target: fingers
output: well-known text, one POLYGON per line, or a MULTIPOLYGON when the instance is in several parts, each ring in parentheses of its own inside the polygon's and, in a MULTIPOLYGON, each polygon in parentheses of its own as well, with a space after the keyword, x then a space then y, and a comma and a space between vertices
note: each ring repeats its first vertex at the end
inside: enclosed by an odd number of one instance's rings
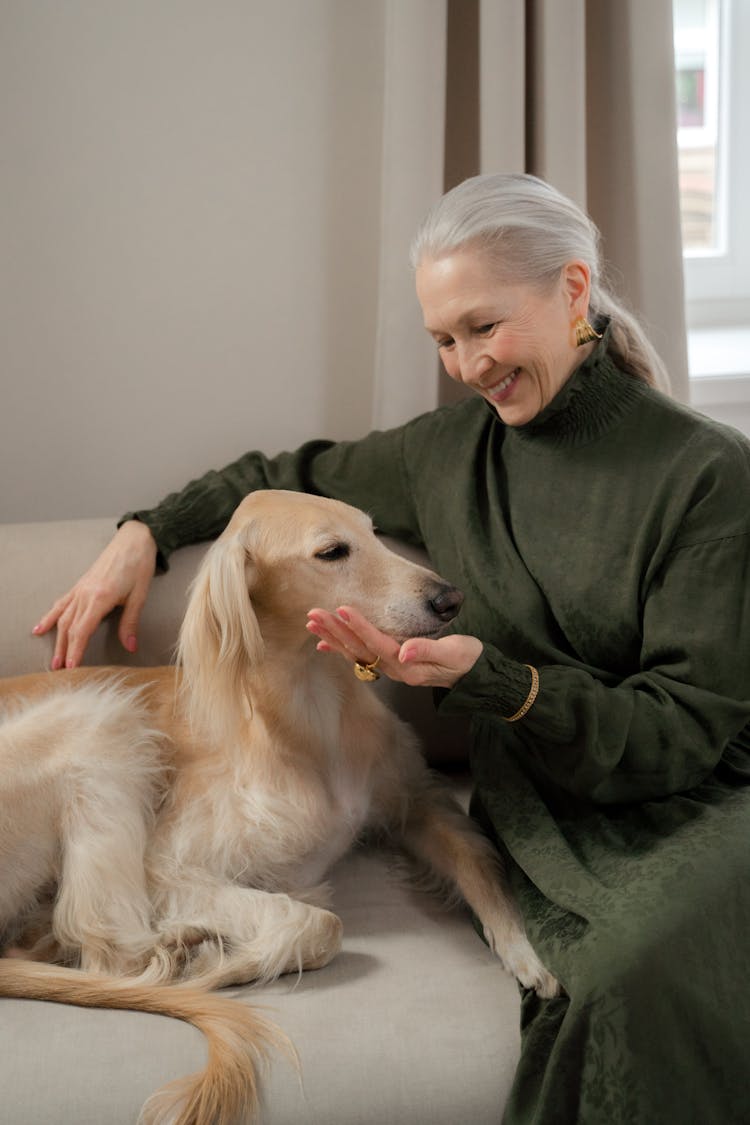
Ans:
POLYGON ((68 613, 74 594, 71 590, 69 593, 57 600, 51 608, 32 629, 33 634, 39 636, 44 635, 57 625, 58 629, 53 657, 51 663, 51 669, 56 670, 62 666, 67 650, 67 630, 62 622, 68 613))
POLYGON ((137 652, 137 641, 140 618, 151 582, 147 581, 138 584, 129 598, 125 601, 118 630, 118 636, 123 647, 131 654, 137 652))
POLYGON ((31 632, 35 635, 43 635, 50 631, 56 624, 61 614, 69 603, 71 594, 69 594, 55 602, 51 609, 41 619, 34 627, 31 632))
POLYGON ((349 607, 342 607, 334 614, 318 609, 312 609, 308 615, 308 630, 319 638, 317 649, 323 652, 337 652, 352 661, 369 664, 380 658, 378 669, 393 679, 412 686, 451 687, 474 666, 484 648, 479 638, 452 634, 439 639, 411 638, 400 645, 369 622, 360 614, 349 607))
POLYGON ((56 601, 51 609, 45 614, 32 631, 34 635, 44 635, 57 625, 57 633, 51 666, 52 670, 57 670, 65 664, 68 653, 68 643, 69 623, 71 619, 71 609, 75 595, 71 590, 68 594, 56 601))
POLYGON ((398 660, 401 664, 412 663, 434 663, 436 658, 435 641, 423 638, 412 638, 403 643, 399 652, 398 660))
POLYGON ((308 615, 308 630, 319 638, 318 651, 337 652, 350 660, 368 664, 380 656, 381 666, 389 662, 397 664, 399 645, 389 636, 383 633, 356 611, 348 607, 341 607, 335 614, 319 609, 312 609, 308 615))
POLYGON ((404 679, 409 683, 437 687, 452 687, 469 672, 482 654, 484 645, 476 636, 450 634, 436 640, 413 638, 404 642, 399 653, 399 660, 405 671, 404 679))
POLYGON ((126 651, 136 652, 139 621, 153 575, 156 556, 156 544, 147 525, 135 521, 129 521, 122 525, 100 556, 70 591, 55 603, 51 610, 38 622, 33 631, 36 635, 42 635, 57 626, 57 634, 51 669, 78 667, 81 662, 90 639, 102 620, 117 606, 123 606, 123 615, 117 632, 126 651))
POLYGON ((58 618, 55 648, 51 665, 52 670, 63 668, 74 668, 80 665, 91 637, 104 617, 115 607, 116 603, 113 599, 74 590, 68 598, 66 606, 58 618))

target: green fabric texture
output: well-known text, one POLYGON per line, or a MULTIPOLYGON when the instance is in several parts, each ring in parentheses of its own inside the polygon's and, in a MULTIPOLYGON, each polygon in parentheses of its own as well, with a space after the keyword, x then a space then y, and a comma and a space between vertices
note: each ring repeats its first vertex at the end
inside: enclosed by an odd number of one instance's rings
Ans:
POLYGON ((606 337, 533 423, 509 429, 480 398, 432 412, 400 428, 350 443, 315 442, 276 458, 250 453, 220 473, 210 473, 149 512, 133 513, 152 527, 164 562, 175 547, 219 534, 242 495, 259 487, 302 489, 342 499, 370 511, 382 532, 427 546, 436 569, 467 595, 454 629, 481 637, 485 650, 476 665, 452 690, 440 693, 439 709, 471 715, 475 813, 504 855, 533 942, 568 994, 551 1002, 523 995, 522 1053, 505 1125, 672 1125, 746 1125, 750 1118, 744 1055, 750 1031, 750 989, 742 955, 750 922, 750 446, 737 432, 712 423, 621 372, 609 357, 606 337), (507 724, 529 692, 528 663, 540 669, 540 694, 523 720, 507 724))

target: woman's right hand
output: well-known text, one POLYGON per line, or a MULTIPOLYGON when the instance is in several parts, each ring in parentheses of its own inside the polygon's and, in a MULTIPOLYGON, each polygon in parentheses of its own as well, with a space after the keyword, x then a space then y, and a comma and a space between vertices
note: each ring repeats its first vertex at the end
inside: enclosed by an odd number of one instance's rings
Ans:
POLYGON ((53 670, 76 667, 80 664, 90 638, 105 616, 118 606, 124 607, 117 632, 121 643, 128 652, 136 652, 139 619, 155 570, 157 547, 150 530, 146 524, 133 520, 122 525, 102 553, 68 593, 59 599, 33 629, 34 635, 44 635, 57 625, 57 638, 51 666, 53 670))

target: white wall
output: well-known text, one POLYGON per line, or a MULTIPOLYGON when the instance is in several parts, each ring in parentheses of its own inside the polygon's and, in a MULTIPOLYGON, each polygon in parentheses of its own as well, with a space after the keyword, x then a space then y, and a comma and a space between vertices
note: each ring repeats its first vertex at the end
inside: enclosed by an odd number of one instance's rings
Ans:
POLYGON ((0 10, 0 388, 0 521, 111 515, 153 502, 206 468, 220 466, 251 447, 273 452, 314 436, 357 437, 371 428, 377 299, 386 0, 3 0, 0 10))

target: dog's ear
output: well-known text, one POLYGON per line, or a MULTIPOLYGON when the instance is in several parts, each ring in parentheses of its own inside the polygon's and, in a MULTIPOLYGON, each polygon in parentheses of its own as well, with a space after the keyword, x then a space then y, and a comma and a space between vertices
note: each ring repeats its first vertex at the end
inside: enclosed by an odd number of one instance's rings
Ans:
POLYGON ((263 642, 250 597, 255 568, 249 553, 253 529, 247 525, 234 535, 223 536, 211 546, 190 589, 189 599, 178 642, 177 657, 183 671, 183 687, 192 722, 223 738, 231 736, 243 720, 249 698, 251 670, 263 660, 263 642))

